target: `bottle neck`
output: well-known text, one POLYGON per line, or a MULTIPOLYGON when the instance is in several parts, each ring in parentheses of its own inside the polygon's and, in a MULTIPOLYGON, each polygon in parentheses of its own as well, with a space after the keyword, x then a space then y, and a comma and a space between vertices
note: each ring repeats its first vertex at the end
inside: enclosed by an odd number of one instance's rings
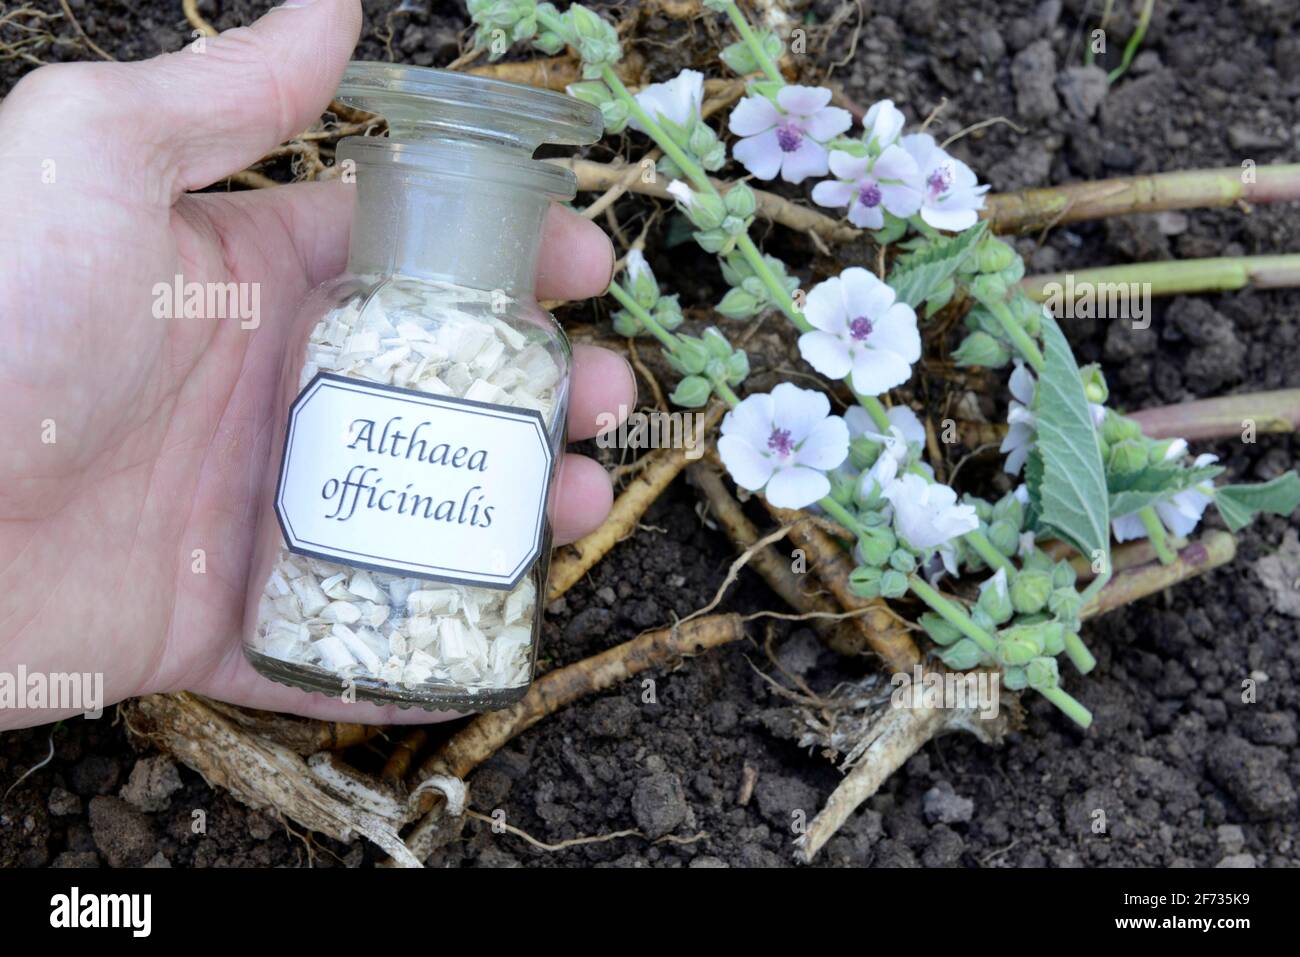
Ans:
POLYGON ((382 154, 358 157, 355 168, 356 201, 350 241, 349 271, 358 275, 405 275, 490 291, 500 290, 515 298, 532 298, 537 260, 550 197, 536 190, 476 177, 471 159, 451 157, 438 164, 412 164, 401 156, 401 146, 396 144, 389 163, 382 154))

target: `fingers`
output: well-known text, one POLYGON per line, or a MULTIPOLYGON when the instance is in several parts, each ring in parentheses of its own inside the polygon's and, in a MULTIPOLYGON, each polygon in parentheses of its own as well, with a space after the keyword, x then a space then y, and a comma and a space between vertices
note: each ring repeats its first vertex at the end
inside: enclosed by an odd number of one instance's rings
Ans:
POLYGON ((607 289, 611 280, 615 258, 612 243, 600 227, 574 212, 558 205, 553 205, 546 221, 537 271, 537 298, 542 299, 576 300, 598 296, 607 289))
POLYGON ((550 508, 554 545, 558 546, 578 540, 598 528, 607 516, 613 501, 611 481, 603 467, 589 457, 567 453, 562 459, 550 508))
POLYGON ((574 441, 590 438, 617 426, 637 405, 637 389, 635 377, 629 363, 616 353, 604 348, 586 345, 576 345, 573 351, 574 367, 568 421, 569 438, 574 441))
POLYGON ((3 117, 57 142, 69 136, 80 142, 93 140, 101 169, 126 174, 124 186, 169 204, 184 191, 201 188, 243 168, 313 123, 331 100, 360 33, 361 11, 358 0, 316 0, 274 8, 251 26, 234 29, 177 52, 134 63, 68 64, 37 70, 17 86, 3 117))

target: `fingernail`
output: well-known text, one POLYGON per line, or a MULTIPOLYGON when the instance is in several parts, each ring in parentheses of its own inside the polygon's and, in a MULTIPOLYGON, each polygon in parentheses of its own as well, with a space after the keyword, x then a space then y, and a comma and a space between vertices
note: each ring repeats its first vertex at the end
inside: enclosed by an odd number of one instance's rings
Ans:
POLYGON ((631 380, 633 391, 633 399, 630 407, 630 411, 636 411, 639 407, 639 387, 638 378, 635 370, 630 361, 626 357, 622 357, 631 380))
POLYGON ((608 290, 613 284, 617 268, 618 259, 612 241, 609 243, 610 261, 610 266, 609 277, 604 289, 608 290))
POLYGON ((314 4, 317 0, 286 0, 273 9, 295 9, 309 6, 314 4))

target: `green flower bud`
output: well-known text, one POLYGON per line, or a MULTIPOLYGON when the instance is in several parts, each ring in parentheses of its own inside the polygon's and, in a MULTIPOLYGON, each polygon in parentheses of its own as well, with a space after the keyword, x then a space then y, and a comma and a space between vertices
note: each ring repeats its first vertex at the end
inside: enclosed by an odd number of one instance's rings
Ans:
POLYGON ((616 133, 622 131, 629 119, 629 109, 625 103, 615 100, 610 100, 600 104, 605 133, 616 133))
POLYGON ((1023 527, 1024 515, 1023 503, 1012 491, 1005 495, 993 506, 992 517, 994 522, 1004 520, 1014 525, 1018 534, 1023 527))
MULTIPOLYGON (((1042 652, 1042 643, 1027 635, 1007 633, 1003 636, 999 643, 998 657, 1001 664, 1010 666, 1026 664, 1042 652)), ((1009 629, 1009 633, 1020 629, 1009 629)))
POLYGON ((1080 368, 1080 374, 1084 389, 1085 395, 1089 402, 1102 404, 1107 401, 1109 394, 1107 385, 1100 366, 1094 362, 1080 368))
POLYGON ((653 314, 656 321, 668 331, 676 330, 682 323, 684 319, 678 300, 678 296, 675 294, 670 296, 661 296, 656 305, 653 314))
POLYGON ((735 243, 735 238, 730 236, 720 228, 716 228, 693 233, 693 237, 699 246, 706 252, 717 254, 733 248, 735 243))
POLYGON ((968 335, 951 355, 957 365, 963 367, 978 367, 999 368, 1005 365, 1011 358, 1010 350, 999 341, 985 331, 975 331, 968 335))
POLYGON ((856 468, 863 471, 867 470, 876 462, 883 447, 881 443, 873 441, 863 436, 859 436, 850 441, 850 462, 856 468))
POLYGON ((1138 472, 1146 468, 1148 464, 1148 452, 1146 447, 1141 441, 1133 440, 1125 440, 1111 447, 1108 459, 1108 470, 1114 474, 1125 475, 1138 472))
POLYGON ((724 377, 727 384, 734 387, 740 384, 748 376, 750 369, 747 353, 742 350, 737 350, 726 360, 724 377))
POLYGON ((1051 576, 1043 572, 1034 572, 1022 571, 1015 579, 1010 588, 1012 606, 1019 614, 1034 614, 1046 607, 1052 590, 1051 576))
POLYGON ((988 234, 980 243, 977 253, 977 268, 982 273, 998 273, 1008 268, 1019 258, 1014 248, 1004 241, 988 234))
POLYGON ((990 526, 987 535, 992 544, 1004 555, 1009 557, 1016 554, 1019 544, 1019 529, 1018 525, 1006 519, 994 521, 990 526))
POLYGON ((1073 623, 1078 622, 1083 602, 1082 596, 1072 587, 1059 587, 1053 591, 1049 597, 1048 606, 1049 611, 1063 621, 1073 623))
POLYGON ((620 309, 612 315, 613 328, 618 335, 631 338, 641 334, 644 330, 641 320, 625 310, 620 309))
POLYGON ((993 515, 993 505, 984 499, 969 493, 964 493, 962 497, 962 503, 974 507, 976 511, 977 516, 982 523, 988 523, 992 521, 993 515))
POLYGON ((1028 683, 1024 667, 1010 666, 1004 668, 1002 674, 1002 683, 1005 688, 1012 691, 1020 691, 1027 687, 1028 683))
POLYGON ((687 215, 696 226, 705 231, 720 227, 727 214, 723 201, 720 197, 714 194, 695 192, 690 205, 687 211, 687 215))
POLYGON ((938 652, 938 657, 948 667, 955 670, 967 670, 978 666, 984 659, 984 655, 979 645, 969 638, 962 639, 944 648, 938 652))
POLYGON ((889 563, 892 568, 902 573, 909 574, 916 570, 916 558, 910 551, 900 548, 894 550, 889 557, 889 563))
POLYGON ((1071 563, 1066 560, 1061 560, 1052 567, 1052 583, 1054 588, 1073 588, 1077 580, 1077 573, 1071 563))
POLYGON ((997 275, 984 274, 977 277, 971 282, 971 291, 973 296, 981 301, 1003 302, 1006 298, 1008 290, 1006 282, 997 275))
POLYGON ((697 375, 703 372, 709 359, 709 352, 702 341, 688 336, 680 336, 676 347, 667 356, 668 360, 677 370, 690 375, 697 375))
POLYGON ((857 482, 857 476, 850 471, 842 468, 838 468, 826 473, 831 486, 830 497, 837 502, 845 506, 851 506, 857 482))
POLYGON ((879 526, 867 529, 859 538, 857 545, 857 557, 865 564, 878 567, 883 565, 890 560, 891 555, 897 546, 896 536, 888 526, 879 526))
POLYGON ((995 632, 998 625, 986 611, 977 604, 971 612, 971 619, 976 625, 985 631, 990 632, 995 632))
POLYGON ((980 584, 980 595, 976 608, 985 612, 996 625, 1009 621, 1012 615, 1013 607, 1007 583, 1007 576, 1005 570, 1000 570, 980 584))
POLYGON ((860 597, 869 599, 880 597, 880 581, 882 574, 881 568, 866 566, 858 566, 849 574, 849 590, 854 594, 860 597))
POLYGON ((924 612, 919 619, 919 623, 935 643, 944 646, 949 646, 963 637, 959 629, 934 612, 924 612))
POLYGON ((756 211, 757 203, 756 195, 752 189, 743 183, 738 183, 728 190, 724 197, 724 202, 728 211, 734 215, 746 219, 754 215, 756 211))
POLYGON ((1176 442, 1181 440, 1170 439, 1152 443, 1149 447, 1148 452, 1148 460, 1151 465, 1157 465, 1176 462, 1176 458, 1172 460, 1168 458, 1169 452, 1176 442))
POLYGON ((1102 427, 1102 436, 1109 444, 1116 444, 1127 439, 1139 439, 1142 434, 1140 425, 1134 420, 1108 409, 1102 427))
POLYGON ((1055 565, 1054 560, 1045 552, 1035 547, 1024 552, 1021 560, 1023 569, 1043 572, 1051 574, 1055 565))
POLYGON ((883 598, 894 599, 900 598, 908 592, 908 579, 905 574, 894 569, 888 569, 883 572, 880 581, 880 593, 883 598))
POLYGON ((726 336, 716 327, 708 327, 701 336, 701 341, 712 356, 724 360, 730 357, 733 350, 726 336))
POLYGON ((1065 626, 1059 621, 1044 622, 1043 639, 1043 654, 1049 656, 1056 656, 1063 652, 1065 645, 1065 626))
POLYGON ((1040 690, 1057 687, 1059 683, 1059 669, 1055 657, 1038 657, 1027 663, 1025 671, 1028 685, 1036 690, 1040 690))
POLYGON ((605 103, 613 99, 613 95, 606 84, 602 81, 582 81, 571 84, 566 88, 567 93, 573 97, 596 107, 600 107, 605 103))
POLYGON ((697 374, 684 377, 670 396, 670 401, 677 405, 688 408, 696 408, 704 406, 709 400, 712 390, 710 382, 697 374))
POLYGON ((566 44, 562 36, 552 31, 543 31, 533 39, 533 46, 540 51, 548 55, 553 56, 561 52, 566 44))
MULTIPOLYGON (((1020 323, 1027 333, 1036 339, 1041 333, 1043 315, 1048 311, 1046 306, 1034 302, 1027 297, 1017 297, 1023 308, 1022 312, 1017 315, 1020 323)), ((1012 281, 1019 282, 1019 277, 1012 281)))
POLYGON ((720 57, 729 68, 738 74, 744 75, 758 71, 759 66, 747 44, 741 40, 724 48, 720 53, 720 57))

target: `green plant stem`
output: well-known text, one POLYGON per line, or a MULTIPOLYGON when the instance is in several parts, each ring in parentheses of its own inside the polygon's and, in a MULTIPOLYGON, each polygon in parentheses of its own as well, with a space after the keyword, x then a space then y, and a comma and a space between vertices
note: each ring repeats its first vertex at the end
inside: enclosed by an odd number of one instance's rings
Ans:
POLYGON ((1085 706, 1059 687, 1035 689, 1082 728, 1089 728, 1093 719, 1091 713, 1085 706))
POLYGON ((674 351, 679 342, 675 334, 667 330, 654 318, 652 314, 638 303, 632 295, 617 282, 613 282, 607 291, 626 309, 635 316, 656 339, 669 351, 674 351))
POLYGON ((945 597, 935 589, 918 574, 914 573, 908 576, 909 588, 916 596, 946 621, 972 640, 988 655, 996 656, 998 646, 996 638, 978 625, 963 608, 945 597))
POLYGON ((1176 557, 1169 547, 1165 528, 1156 511, 1154 506, 1148 505, 1139 510, 1138 515, 1160 562, 1164 565, 1169 565, 1173 563, 1176 557))
POLYGON ((1017 571, 1014 565, 1003 553, 998 550, 979 528, 966 534, 963 538, 990 567, 996 571, 1000 569, 1006 572, 1008 584, 1013 581, 1017 571))
POLYGON ((817 504, 837 521, 856 536, 861 536, 864 531, 860 522, 848 509, 830 496, 826 496, 818 500, 817 504))
POLYGON ((1092 315, 1112 313, 1117 309, 1127 309, 1119 317, 1145 318, 1138 313, 1147 296, 1158 297, 1208 292, 1224 292, 1245 289, 1287 288, 1300 286, 1300 254, 1227 257, 1127 264, 1028 277, 1021 281, 1021 288, 1038 303, 1059 297, 1067 309, 1073 304, 1076 314, 1081 308, 1070 301, 1082 295, 1090 295, 1094 304, 1092 315))
POLYGON ((1077 633, 1066 630, 1064 641, 1066 654, 1079 672, 1085 675, 1096 666, 1096 660, 1077 633))
POLYGON ((778 68, 768 55, 761 41, 735 3, 731 2, 726 5, 726 13, 744 42, 751 52, 754 58, 768 78, 778 83, 784 84, 785 80, 778 68))
POLYGON ((1126 44, 1120 65, 1107 75, 1107 84, 1113 84, 1126 72, 1130 65, 1147 32, 1152 16, 1154 5, 1154 0, 1145 0, 1134 32, 1126 44))
POLYGON ((992 312, 1017 349, 1035 372, 1041 374, 1044 364, 1044 358, 1037 344, 1021 325, 1017 323, 1008 306, 1005 302, 993 299, 984 299, 980 302, 992 312))

